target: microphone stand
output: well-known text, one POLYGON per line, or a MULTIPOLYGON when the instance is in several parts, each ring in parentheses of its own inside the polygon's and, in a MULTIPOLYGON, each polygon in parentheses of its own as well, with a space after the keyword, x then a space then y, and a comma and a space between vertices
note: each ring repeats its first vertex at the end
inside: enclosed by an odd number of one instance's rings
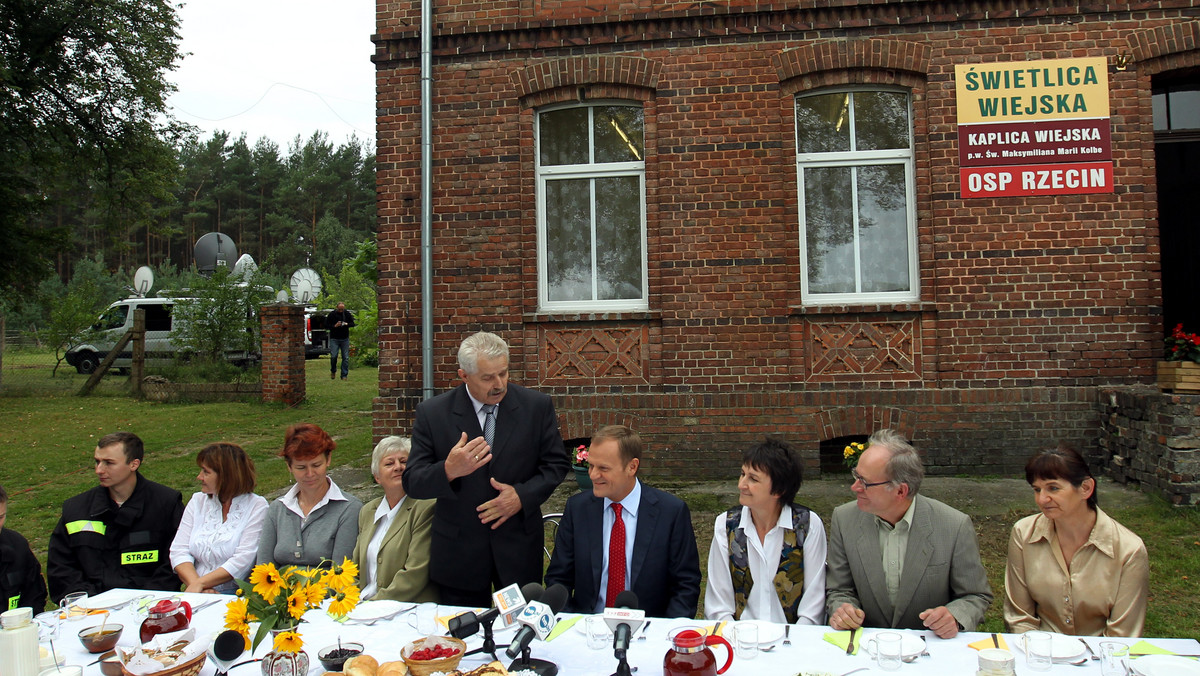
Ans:
POLYGON ((631 632, 628 631, 628 625, 620 624, 614 638, 614 644, 618 643, 619 640, 617 635, 623 635, 624 639, 624 646, 620 647, 614 646, 614 655, 618 660, 618 664, 616 670, 612 676, 632 676, 632 671, 627 660, 627 648, 631 632))
MULTIPOLYGON (((474 654, 483 653, 490 655, 493 661, 499 661, 496 652, 498 648, 507 648, 510 644, 500 645, 496 645, 494 638, 494 629, 491 622, 486 622, 482 624, 484 635, 482 646, 465 653, 464 657, 474 654)), ((529 652, 527 647, 526 652, 529 652)))
POLYGON ((539 659, 530 657, 530 648, 527 646, 521 650, 521 656, 513 661, 508 668, 509 671, 528 670, 536 672, 540 676, 556 676, 558 672, 558 666, 554 663, 547 660, 539 659))

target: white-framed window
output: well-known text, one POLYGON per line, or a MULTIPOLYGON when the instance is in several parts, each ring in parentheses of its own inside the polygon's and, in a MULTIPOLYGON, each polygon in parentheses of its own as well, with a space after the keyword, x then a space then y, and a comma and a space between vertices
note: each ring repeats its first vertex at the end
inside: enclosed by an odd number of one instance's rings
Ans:
POLYGON ((538 287, 540 311, 628 311, 648 309, 645 210, 645 150, 642 106, 620 102, 594 102, 542 109, 536 116, 537 165, 538 287))
POLYGON ((910 95, 906 90, 845 89, 797 95, 795 105, 800 247, 802 263, 801 290, 804 305, 918 301, 919 297, 913 150, 910 95))

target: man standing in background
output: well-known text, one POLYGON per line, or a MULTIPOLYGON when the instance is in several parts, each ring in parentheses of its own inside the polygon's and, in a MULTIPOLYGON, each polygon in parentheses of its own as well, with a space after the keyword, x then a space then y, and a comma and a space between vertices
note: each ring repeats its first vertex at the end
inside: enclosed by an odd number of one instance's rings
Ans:
POLYGON ((355 325, 354 316, 346 310, 344 302, 339 302, 335 310, 326 315, 325 326, 327 330, 330 347, 330 358, 331 380, 336 376, 339 352, 341 355, 341 380, 347 379, 349 370, 349 329, 355 325))

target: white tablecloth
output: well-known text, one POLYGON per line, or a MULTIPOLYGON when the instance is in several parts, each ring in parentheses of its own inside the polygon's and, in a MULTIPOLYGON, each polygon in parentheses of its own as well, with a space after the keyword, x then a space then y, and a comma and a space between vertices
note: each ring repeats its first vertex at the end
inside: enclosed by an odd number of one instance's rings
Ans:
MULTIPOLYGON (((870 668, 857 674, 893 674, 953 676, 973 676, 978 668, 978 653, 967 645, 989 635, 980 633, 964 633, 951 640, 940 640, 930 632, 909 632, 926 636, 929 656, 901 666, 898 672, 884 672, 874 665, 864 649, 853 657, 822 639, 829 626, 799 626, 791 630, 791 646, 780 646, 751 660, 735 659, 726 676, 790 675, 805 671, 828 672, 837 675, 858 667, 870 668)), ((300 631, 312 664, 310 676, 320 676, 324 671, 315 656, 319 650, 339 640, 361 642, 380 662, 398 659, 400 647, 419 636, 403 615, 371 625, 336 622, 320 611, 309 611, 300 631)), ((532 656, 557 663, 563 676, 608 676, 614 672, 617 663, 610 648, 595 651, 587 648, 581 621, 549 642, 532 642, 532 656)), ((628 659, 637 676, 659 676, 668 646, 667 632, 685 625, 710 626, 714 623, 694 620, 652 618, 645 640, 633 640, 628 659)), ((96 658, 84 650, 75 635, 81 629, 99 622, 84 619, 65 623, 55 646, 67 654, 67 664, 87 665, 96 658)), ((225 606, 224 601, 196 611, 192 624, 199 636, 211 639, 223 629, 225 606)), ((112 613, 109 621, 125 625, 120 645, 136 646, 141 617, 131 608, 119 608, 112 613)), ((1177 653, 1200 654, 1200 643, 1193 639, 1149 639, 1153 644, 1177 653)), ((1100 674, 1099 661, 1090 661, 1081 667, 1058 663, 1049 671, 1040 674, 1085 676, 1100 674)), ((101 604, 143 593, 130 590, 113 590, 92 598, 90 604, 101 604)), ((230 676, 255 676, 260 673, 259 662, 237 667, 230 676)), ((464 671, 492 659, 479 653, 464 659, 459 668, 464 671)), ((201 594, 177 594, 196 606, 220 597, 201 594)), ((1026 676, 1032 673, 1024 667, 1022 654, 1015 650, 1018 675, 1026 676)), ((438 616, 446 617, 465 609, 441 605, 438 616)), ((466 640, 470 650, 482 645, 482 632, 466 640)), ((497 644, 506 644, 513 634, 512 630, 496 633, 497 644)), ((720 666, 726 660, 723 647, 712 648, 720 666)), ((264 640, 254 655, 258 657, 270 650, 269 640, 264 640)), ((85 676, 100 674, 98 665, 84 668, 85 676)), ((1020 638, 1005 634, 1008 643, 1016 649, 1020 638)), ((200 674, 209 676, 216 673, 210 662, 200 674)), ((507 665, 511 662, 501 647, 497 655, 507 665)), ((1095 651, 1101 638, 1085 639, 1095 651)), ((1137 639, 1102 639, 1134 644, 1137 639)), ((878 630, 867 629, 863 638, 864 642, 878 630)), ((161 597, 173 596, 164 592, 154 592, 161 597)))

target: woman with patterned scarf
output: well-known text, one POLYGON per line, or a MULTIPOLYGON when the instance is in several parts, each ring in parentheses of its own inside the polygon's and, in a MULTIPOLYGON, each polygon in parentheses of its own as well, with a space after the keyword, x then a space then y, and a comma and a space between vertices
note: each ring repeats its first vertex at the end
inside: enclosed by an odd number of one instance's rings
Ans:
POLYGON ((708 579, 704 606, 705 618, 712 620, 761 620, 782 623, 824 625, 826 534, 820 518, 809 509, 795 503, 795 496, 801 484, 802 466, 795 450, 785 441, 768 438, 744 452, 741 474, 738 483, 740 506, 717 516, 708 561, 708 579))

